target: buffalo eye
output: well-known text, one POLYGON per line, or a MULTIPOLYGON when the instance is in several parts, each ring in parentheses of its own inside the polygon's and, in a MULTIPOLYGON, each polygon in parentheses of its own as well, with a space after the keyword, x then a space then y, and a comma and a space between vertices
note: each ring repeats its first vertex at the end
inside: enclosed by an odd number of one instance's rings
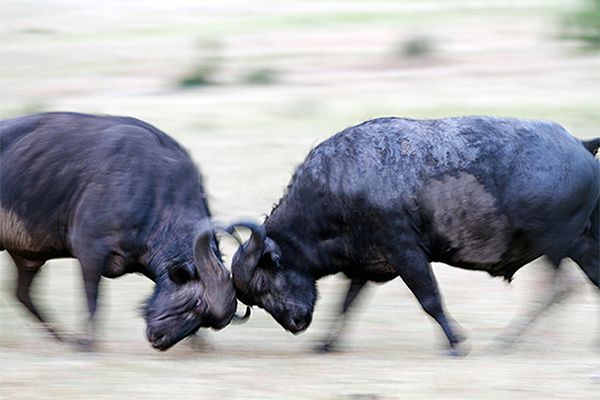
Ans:
POLYGON ((198 298, 196 302, 195 307, 196 309, 200 309, 202 304, 202 302, 201 298, 198 298))
POLYGON ((177 266, 169 269, 169 278, 174 282, 177 284, 183 284, 191 280, 191 277, 189 273, 185 268, 181 266, 177 266))
POLYGON ((267 282, 265 278, 264 277, 260 277, 256 283, 256 288, 257 288, 259 293, 263 293, 267 291, 267 282))

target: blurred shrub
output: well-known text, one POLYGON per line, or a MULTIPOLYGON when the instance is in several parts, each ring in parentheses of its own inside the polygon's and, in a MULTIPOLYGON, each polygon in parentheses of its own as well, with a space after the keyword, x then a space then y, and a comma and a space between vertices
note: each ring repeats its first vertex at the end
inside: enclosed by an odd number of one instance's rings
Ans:
POLYGON ((432 39, 428 37, 422 36, 418 36, 410 39, 400 45, 398 51, 399 55, 412 58, 429 56, 433 52, 434 48, 432 39))
POLYGON ((581 8, 577 11, 570 14, 564 19, 562 37, 568 39, 581 41, 586 48, 598 51, 600 48, 600 0, 587 0, 582 3, 581 8))
POLYGON ((273 84, 277 82, 279 77, 278 71, 272 69, 266 68, 262 68, 251 72, 244 78, 244 82, 248 84, 259 85, 264 85, 273 84))
POLYGON ((213 71, 202 69, 198 69, 183 77, 179 80, 178 85, 181 88, 188 88, 202 86, 207 86, 213 84, 213 82, 211 79, 211 72, 213 71))
POLYGON ((197 59, 191 71, 178 80, 178 86, 181 88, 186 88, 212 85, 216 84, 216 75, 221 68, 223 59, 222 54, 222 44, 219 40, 213 39, 200 39, 197 43, 196 55, 197 59))

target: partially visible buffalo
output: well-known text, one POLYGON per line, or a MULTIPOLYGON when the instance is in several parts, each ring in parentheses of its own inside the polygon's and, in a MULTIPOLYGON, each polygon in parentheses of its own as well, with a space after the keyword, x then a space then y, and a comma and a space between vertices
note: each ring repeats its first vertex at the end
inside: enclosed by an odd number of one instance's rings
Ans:
MULTIPOLYGON (((18 268, 17 298, 42 322, 46 322, 30 299, 30 285, 41 266, 51 258, 76 257, 81 265, 91 323, 96 310, 99 283, 101 276, 112 278, 129 273, 141 273, 156 283, 155 290, 145 309, 148 339, 155 349, 165 350, 201 327, 223 328, 232 320, 236 307, 235 292, 229 275, 222 263, 215 234, 209 223, 210 215, 200 173, 188 154, 176 141, 152 126, 134 118, 83 115, 71 113, 48 113, 1 121, 0 128, 1 171, 0 214, 0 250, 7 250, 18 268)), ((46 325, 57 338, 62 337, 53 327, 46 325)))
MULTIPOLYGON (((428 314, 441 326, 454 353, 463 353, 457 346, 465 338, 456 334, 442 306, 442 300, 430 263, 435 261, 466 269, 483 271, 510 280, 520 267, 545 254, 556 267, 565 256, 572 258, 595 285, 599 286, 599 213, 600 165, 593 155, 600 143, 600 139, 584 142, 576 139, 555 123, 484 117, 467 117, 438 120, 376 119, 345 130, 315 147, 295 173, 283 197, 262 226, 244 223, 253 233, 238 250, 231 266, 238 298, 244 303, 264 308, 286 329, 295 333, 305 330, 310 324, 317 295, 316 279, 341 272, 352 280, 343 307, 341 319, 367 281, 385 282, 400 276, 428 314)), ((323 349, 330 349, 337 336, 335 329, 323 349)))

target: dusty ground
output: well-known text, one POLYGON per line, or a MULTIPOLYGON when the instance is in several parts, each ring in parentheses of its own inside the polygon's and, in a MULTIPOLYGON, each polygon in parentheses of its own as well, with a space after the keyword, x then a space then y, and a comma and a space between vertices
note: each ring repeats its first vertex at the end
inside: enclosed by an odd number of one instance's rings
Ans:
MULTIPOLYGON (((276 203, 296 166, 312 146, 341 129, 373 117, 389 115, 424 118, 476 114, 552 119, 583 139, 600 133, 600 59, 597 53, 580 51, 576 43, 559 40, 560 20, 580 3, 576 1, 481 0, 465 1, 226 1, 220 2, 177 0, 166 2, 130 1, 4 0, 0 8, 0 116, 4 118, 41 111, 63 110, 136 116, 161 128, 183 142, 203 169, 214 215, 227 223, 246 216, 258 220, 276 203), (181 90, 176 83, 206 64, 214 68, 210 86, 181 90), (428 42, 431 50, 420 56, 406 56, 402 50, 408 41, 428 42), (261 71, 275 82, 255 85, 249 77, 261 71)), ((319 399, 532 399, 600 399, 600 326, 598 293, 571 264, 568 269, 575 282, 574 294, 540 320, 509 352, 499 351, 495 339, 519 312, 533 308, 547 272, 540 261, 521 270, 511 285, 482 274, 435 265, 449 311, 470 334, 471 355, 457 359, 444 356, 443 337, 399 280, 373 288, 357 310, 342 353, 324 356, 310 352, 326 332, 342 295, 342 280, 334 276, 323 281, 313 327, 297 338, 283 331, 268 315, 257 309, 250 323, 204 334, 214 349, 198 352, 186 341, 164 354, 150 349, 144 338, 144 324, 136 309, 151 292, 151 283, 138 275, 103 282, 99 316, 102 338, 98 354, 83 354, 51 341, 13 299, 14 272, 5 253, 0 255, 0 396, 4 399, 202 398, 319 399)), ((50 261, 37 280, 36 298, 52 316, 72 332, 81 332, 84 306, 78 264, 72 260, 50 261)), ((222 244, 228 261, 234 250, 232 242, 222 244)))

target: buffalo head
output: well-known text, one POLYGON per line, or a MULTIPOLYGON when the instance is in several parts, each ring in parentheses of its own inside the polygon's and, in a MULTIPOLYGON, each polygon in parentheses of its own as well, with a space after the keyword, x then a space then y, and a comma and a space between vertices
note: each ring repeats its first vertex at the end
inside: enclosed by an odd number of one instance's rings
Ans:
POLYGON ((234 285, 238 299, 249 306, 255 305, 264 309, 272 315, 275 320, 287 330, 293 333, 298 333, 308 328, 312 320, 312 316, 317 295, 316 283, 315 279, 308 271, 301 268, 297 268, 288 261, 278 245, 274 240, 266 236, 265 227, 250 223, 238 223, 226 229, 231 233, 235 233, 236 227, 244 226, 252 232, 250 238, 239 247, 232 260, 232 273, 234 285))
POLYGON ((193 263, 188 255, 180 261, 173 260, 163 273, 156 279, 156 288, 144 311, 147 324, 146 335, 152 346, 159 350, 165 350, 202 327, 221 329, 228 325, 234 316, 237 302, 231 279, 220 258, 214 231, 212 227, 204 229, 197 237, 193 249, 193 263))

